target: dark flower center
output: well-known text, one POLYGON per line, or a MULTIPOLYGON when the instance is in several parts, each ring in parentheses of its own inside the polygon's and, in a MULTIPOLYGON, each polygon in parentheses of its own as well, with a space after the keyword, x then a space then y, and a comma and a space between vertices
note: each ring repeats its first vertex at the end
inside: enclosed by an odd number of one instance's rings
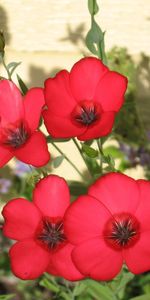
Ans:
POLYGON ((109 220, 104 231, 104 236, 105 240, 109 245, 117 250, 121 250, 123 248, 128 248, 135 244, 139 238, 139 223, 134 216, 127 214, 121 214, 119 215, 114 217, 113 219, 109 220))
POLYGON ((25 125, 22 123, 17 127, 15 127, 11 126, 4 130, 3 137, 3 144, 7 146, 9 146, 16 149, 23 145, 25 143, 29 136, 29 134, 27 130, 25 125))
POLYGON ((73 119, 74 122, 79 125, 83 125, 88 126, 96 122, 100 117, 101 108, 99 104, 92 101, 81 101, 75 108, 73 111, 72 115, 73 119))
POLYGON ((55 250, 62 246, 66 243, 66 238, 64 232, 63 221, 61 220, 55 220, 47 217, 43 219, 39 226, 38 231, 37 229, 36 239, 39 244, 48 250, 55 250))

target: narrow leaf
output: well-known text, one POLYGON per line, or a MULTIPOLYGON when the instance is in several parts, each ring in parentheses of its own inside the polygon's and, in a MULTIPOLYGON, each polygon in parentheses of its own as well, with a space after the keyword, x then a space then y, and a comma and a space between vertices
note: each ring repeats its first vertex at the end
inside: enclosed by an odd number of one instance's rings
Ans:
POLYGON ((88 157, 92 158, 96 158, 98 155, 98 151, 91 147, 85 144, 82 145, 82 150, 88 157))
POLYGON ((64 159, 64 156, 63 155, 59 155, 61 156, 56 156, 58 157, 54 158, 53 163, 54 168, 56 168, 60 166, 64 159))
POLYGON ((19 75, 17 73, 17 77, 19 85, 23 95, 25 95, 27 93, 28 89, 27 87, 19 75))

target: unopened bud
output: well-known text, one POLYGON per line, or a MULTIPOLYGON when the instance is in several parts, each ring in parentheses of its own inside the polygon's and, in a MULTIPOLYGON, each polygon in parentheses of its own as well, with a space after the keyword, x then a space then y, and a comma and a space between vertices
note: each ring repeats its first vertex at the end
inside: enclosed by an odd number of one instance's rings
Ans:
POLYGON ((2 31, 0 31, 0 54, 3 55, 4 55, 5 41, 4 35, 2 31))

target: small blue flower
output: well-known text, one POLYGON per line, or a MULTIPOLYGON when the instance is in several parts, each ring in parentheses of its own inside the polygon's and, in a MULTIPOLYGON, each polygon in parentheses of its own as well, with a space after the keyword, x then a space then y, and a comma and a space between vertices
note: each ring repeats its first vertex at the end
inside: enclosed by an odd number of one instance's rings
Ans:
POLYGON ((15 167, 13 171, 13 173, 17 176, 21 178, 25 177, 28 173, 32 172, 32 170, 28 164, 23 163, 19 161, 16 161, 15 167))
POLYGON ((0 192, 1 194, 5 194, 8 193, 9 189, 10 188, 12 184, 11 180, 4 178, 0 178, 0 192))

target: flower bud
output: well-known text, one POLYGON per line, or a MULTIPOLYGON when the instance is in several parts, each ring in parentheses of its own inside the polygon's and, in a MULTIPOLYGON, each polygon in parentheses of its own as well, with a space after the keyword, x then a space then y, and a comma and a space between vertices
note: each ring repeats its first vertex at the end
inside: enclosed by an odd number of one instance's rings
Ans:
POLYGON ((4 35, 2 31, 0 31, 0 54, 3 55, 4 55, 5 41, 4 35))

